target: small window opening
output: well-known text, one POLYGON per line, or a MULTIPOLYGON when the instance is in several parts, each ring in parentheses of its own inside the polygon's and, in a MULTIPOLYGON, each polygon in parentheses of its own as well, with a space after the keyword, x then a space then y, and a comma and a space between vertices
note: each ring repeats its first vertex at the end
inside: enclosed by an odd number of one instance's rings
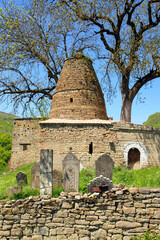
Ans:
POLYGON ((72 148, 72 147, 70 147, 69 149, 71 152, 72 148))
POLYGON ((93 145, 92 141, 89 145, 89 154, 92 154, 93 152, 93 145))
POLYGON ((26 151, 28 149, 27 146, 28 145, 23 145, 23 151, 26 151))
POLYGON ((70 102, 73 102, 73 98, 70 98, 70 102))

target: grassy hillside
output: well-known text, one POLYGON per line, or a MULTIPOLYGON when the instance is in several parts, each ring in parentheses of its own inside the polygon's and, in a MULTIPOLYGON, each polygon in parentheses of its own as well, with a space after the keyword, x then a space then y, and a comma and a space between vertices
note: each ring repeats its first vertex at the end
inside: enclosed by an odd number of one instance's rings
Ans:
POLYGON ((150 115, 147 121, 142 124, 148 126, 156 127, 160 128, 160 112, 157 112, 157 113, 150 115))
POLYGON ((8 162, 10 159, 11 153, 12 135, 13 124, 13 120, 16 116, 14 115, 2 112, 0 112, 0 171, 1 171, 6 167, 8 162))
POLYGON ((0 112, 0 132, 2 132, 8 134, 12 134, 13 122, 14 118, 16 117, 15 115, 2 112, 0 112))

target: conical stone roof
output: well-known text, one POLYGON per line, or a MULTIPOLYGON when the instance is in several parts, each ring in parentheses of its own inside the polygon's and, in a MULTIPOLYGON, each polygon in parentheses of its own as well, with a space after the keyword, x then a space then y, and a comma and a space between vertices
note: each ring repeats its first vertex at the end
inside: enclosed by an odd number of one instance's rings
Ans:
POLYGON ((55 91, 53 95, 51 108, 50 113, 50 118, 65 119, 77 119, 81 120, 92 119, 102 119, 107 120, 107 116, 106 111, 105 104, 102 91, 98 81, 97 77, 93 68, 91 60, 87 59, 84 55, 77 55, 74 57, 68 58, 65 62, 56 87, 55 91))

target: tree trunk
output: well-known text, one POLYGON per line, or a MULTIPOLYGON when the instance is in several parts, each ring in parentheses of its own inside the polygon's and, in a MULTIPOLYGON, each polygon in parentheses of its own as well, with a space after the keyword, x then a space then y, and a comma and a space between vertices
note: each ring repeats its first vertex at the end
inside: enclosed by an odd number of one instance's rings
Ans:
POLYGON ((134 100, 130 100, 128 96, 126 94, 122 94, 122 100, 121 115, 121 120, 128 122, 131 122, 131 113, 132 101, 134 100))

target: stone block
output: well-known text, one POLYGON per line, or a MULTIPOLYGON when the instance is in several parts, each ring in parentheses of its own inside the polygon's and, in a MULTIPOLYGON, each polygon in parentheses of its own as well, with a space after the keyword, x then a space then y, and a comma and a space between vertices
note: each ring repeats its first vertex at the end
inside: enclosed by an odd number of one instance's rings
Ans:
POLYGON ((49 234, 49 228, 44 226, 45 227, 36 227, 34 230, 34 234, 37 235, 44 236, 48 236, 49 234))
POLYGON ((53 191, 53 150, 45 149, 41 149, 40 162, 40 195, 52 195, 53 191))
POLYGON ((118 228, 127 229, 141 227, 142 225, 140 223, 136 222, 121 221, 120 221, 116 223, 116 227, 118 228))
POLYGON ((22 234, 22 229, 17 229, 19 228, 15 229, 17 228, 11 230, 11 236, 18 236, 18 237, 22 236, 23 232, 22 234))
POLYGON ((106 230, 102 229, 99 229, 99 230, 92 232, 91 233, 91 239, 96 239, 94 240, 99 239, 103 239, 103 240, 107 239, 107 235, 106 230))
POLYGON ((134 207, 123 207, 123 212, 126 214, 135 214, 136 211, 134 207))
POLYGON ((43 174, 52 172, 53 174, 53 150, 49 149, 41 149, 40 156, 40 175, 41 173, 43 174))
POLYGON ((34 189, 39 189, 40 187, 40 162, 38 162, 34 164, 31 169, 31 188, 34 189))

